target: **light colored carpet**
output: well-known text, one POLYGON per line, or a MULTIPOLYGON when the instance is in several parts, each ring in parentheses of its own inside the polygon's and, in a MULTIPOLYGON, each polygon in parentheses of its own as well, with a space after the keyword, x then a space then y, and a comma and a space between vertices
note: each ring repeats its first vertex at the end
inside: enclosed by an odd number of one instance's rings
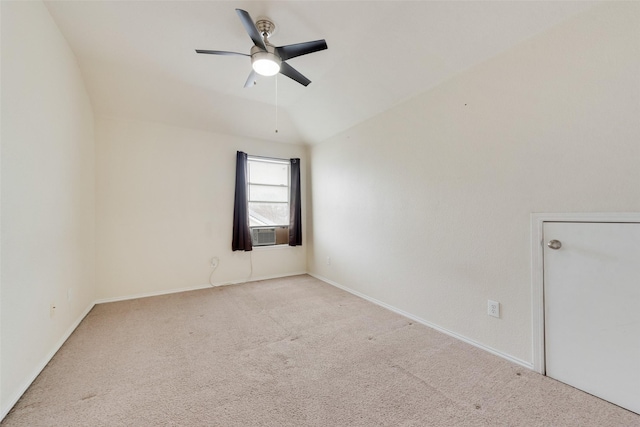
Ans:
POLYGON ((4 426, 640 426, 640 416, 490 354, 397 315, 304 274, 288 278, 98 305, 93 309, 1 424, 4 426))

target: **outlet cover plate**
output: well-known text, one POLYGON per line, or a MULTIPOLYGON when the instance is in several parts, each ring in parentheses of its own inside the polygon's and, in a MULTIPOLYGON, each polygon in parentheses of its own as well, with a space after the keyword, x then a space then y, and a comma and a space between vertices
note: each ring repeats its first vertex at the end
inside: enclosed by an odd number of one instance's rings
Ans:
POLYGON ((489 300, 488 301, 488 315, 493 317, 500 318, 500 303, 495 301, 489 300))

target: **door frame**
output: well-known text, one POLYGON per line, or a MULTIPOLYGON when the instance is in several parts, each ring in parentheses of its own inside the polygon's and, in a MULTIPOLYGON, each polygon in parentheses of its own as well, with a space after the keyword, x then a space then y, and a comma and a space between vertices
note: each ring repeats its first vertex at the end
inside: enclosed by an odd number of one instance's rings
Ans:
POLYGON ((606 223, 640 223, 640 212, 622 212, 618 213, 534 213, 530 214, 531 222, 531 293, 532 303, 531 307, 532 321, 532 354, 533 370, 541 374, 546 375, 545 358, 545 336, 544 313, 544 252, 543 229, 544 222, 583 222, 606 223))

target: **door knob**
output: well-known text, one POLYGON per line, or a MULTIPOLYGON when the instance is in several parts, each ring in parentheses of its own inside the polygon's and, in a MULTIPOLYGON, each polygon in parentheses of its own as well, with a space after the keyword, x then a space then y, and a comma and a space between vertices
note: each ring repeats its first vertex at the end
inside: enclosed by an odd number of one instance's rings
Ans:
POLYGON ((562 247, 562 243, 558 240, 554 240, 556 239, 549 241, 547 245, 550 248, 556 250, 560 249, 562 247))

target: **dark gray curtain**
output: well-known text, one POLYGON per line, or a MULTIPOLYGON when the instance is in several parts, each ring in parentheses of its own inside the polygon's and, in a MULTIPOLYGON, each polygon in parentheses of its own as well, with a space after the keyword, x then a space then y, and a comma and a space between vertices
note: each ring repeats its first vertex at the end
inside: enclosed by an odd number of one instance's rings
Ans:
POLYGON ((252 246, 251 235, 249 225, 249 220, 247 194, 247 154, 238 150, 237 154, 236 165, 235 199, 234 204, 233 229, 233 233, 232 250, 252 251, 252 246))
POLYGON ((290 159, 291 171, 290 200, 290 212, 289 235, 289 246, 297 246, 302 245, 302 229, 301 206, 300 172, 300 159, 296 158, 297 159, 290 159))

